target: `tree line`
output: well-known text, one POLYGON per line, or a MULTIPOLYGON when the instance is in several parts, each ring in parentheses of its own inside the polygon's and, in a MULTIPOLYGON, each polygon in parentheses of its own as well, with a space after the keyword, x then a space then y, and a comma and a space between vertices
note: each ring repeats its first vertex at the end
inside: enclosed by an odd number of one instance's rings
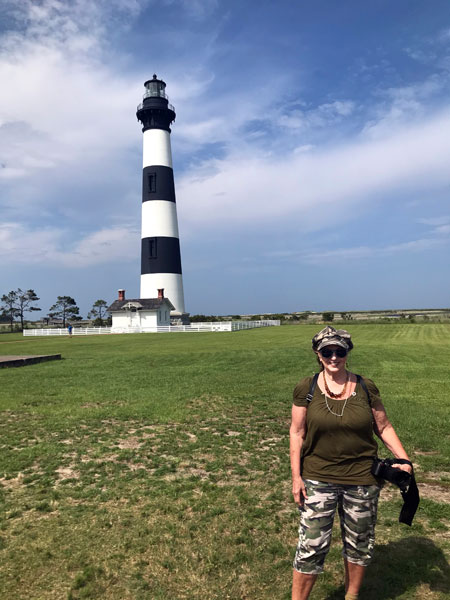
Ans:
MULTIPOLYGON (((25 314, 42 310, 35 304, 40 300, 35 291, 31 289, 24 291, 19 288, 2 295, 0 299, 0 320, 9 322, 11 333, 14 329, 14 324, 18 318, 20 321, 20 329, 24 330, 25 314)), ((69 322, 75 322, 82 319, 80 312, 75 299, 69 296, 57 296, 57 300, 50 308, 46 319, 48 324, 51 319, 61 319, 64 329, 69 322)), ((102 326, 107 320, 107 301, 100 299, 95 301, 87 317, 94 320, 94 325, 102 326)))

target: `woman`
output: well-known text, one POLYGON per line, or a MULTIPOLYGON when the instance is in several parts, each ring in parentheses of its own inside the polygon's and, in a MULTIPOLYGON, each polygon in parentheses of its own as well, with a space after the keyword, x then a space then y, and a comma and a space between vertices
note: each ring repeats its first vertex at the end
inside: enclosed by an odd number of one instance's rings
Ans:
MULTIPOLYGON (((292 600, 307 600, 320 571, 330 546, 333 521, 336 507, 339 513, 343 546, 346 600, 357 600, 365 569, 371 559, 374 543, 374 532, 380 485, 371 473, 373 458, 377 453, 377 444, 372 433, 377 435, 396 458, 409 459, 394 429, 388 419, 376 386, 371 380, 363 378, 359 382, 357 376, 346 369, 347 356, 353 347, 350 334, 344 330, 338 330, 328 326, 313 337, 312 346, 321 368, 311 402, 307 398, 313 377, 302 379, 295 388, 290 433, 290 450, 294 500, 300 507, 299 541, 294 561, 292 600)), ((411 465, 395 464, 396 468, 411 472, 411 465)))

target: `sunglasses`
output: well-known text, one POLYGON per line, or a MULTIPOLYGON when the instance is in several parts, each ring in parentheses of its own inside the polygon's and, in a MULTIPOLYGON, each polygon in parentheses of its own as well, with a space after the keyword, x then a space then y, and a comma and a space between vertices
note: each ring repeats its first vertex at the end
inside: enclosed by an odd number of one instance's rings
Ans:
POLYGON ((347 355, 347 351, 344 347, 340 347, 336 349, 331 349, 327 347, 325 347, 319 351, 322 356, 322 357, 327 359, 332 357, 335 353, 336 357, 343 358, 347 355))

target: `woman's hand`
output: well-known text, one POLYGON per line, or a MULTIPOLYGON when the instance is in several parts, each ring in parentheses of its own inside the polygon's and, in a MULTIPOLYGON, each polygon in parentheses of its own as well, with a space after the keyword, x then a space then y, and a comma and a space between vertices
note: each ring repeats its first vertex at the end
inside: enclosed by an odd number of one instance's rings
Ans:
POLYGON ((303 506, 304 500, 308 498, 305 485, 303 479, 300 477, 294 477, 293 480, 292 491, 294 499, 297 505, 303 506))
POLYGON ((395 463, 391 465, 393 466, 391 467, 403 470, 410 474, 412 473, 412 469, 411 465, 405 464, 395 463))

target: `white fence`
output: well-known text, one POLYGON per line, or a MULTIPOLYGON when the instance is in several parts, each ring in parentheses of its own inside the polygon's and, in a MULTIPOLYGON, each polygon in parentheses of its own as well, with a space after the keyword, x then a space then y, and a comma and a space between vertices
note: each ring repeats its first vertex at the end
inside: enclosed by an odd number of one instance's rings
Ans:
POLYGON ((231 330, 233 331, 263 327, 280 326, 281 323, 280 320, 261 320, 257 321, 237 321, 225 322, 231 324, 231 330))
MULTIPOLYGON (((157 333, 180 332, 212 332, 235 331, 262 327, 279 326, 280 320, 261 320, 259 321, 234 321, 212 322, 194 323, 190 325, 182 325, 164 326, 149 328, 116 328, 108 327, 72 328, 72 335, 76 336, 83 335, 117 334, 136 333, 157 333)), ((67 328, 50 328, 48 329, 23 329, 23 336, 69 336, 67 328)))

